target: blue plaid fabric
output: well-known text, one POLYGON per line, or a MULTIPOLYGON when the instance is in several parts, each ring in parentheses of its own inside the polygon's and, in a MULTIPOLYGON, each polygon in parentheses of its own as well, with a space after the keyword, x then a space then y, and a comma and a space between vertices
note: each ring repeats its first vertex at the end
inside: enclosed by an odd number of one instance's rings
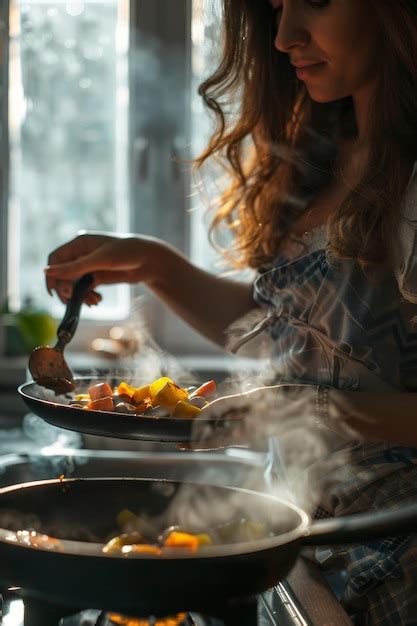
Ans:
MULTIPOLYGON (((395 276, 387 273, 368 277, 352 261, 329 262, 323 242, 293 260, 279 257, 271 268, 259 274, 254 285, 254 299, 276 317, 268 331, 274 341, 274 366, 278 381, 326 385, 334 388, 354 390, 417 390, 417 329, 414 324, 417 313, 417 305, 405 300, 401 294, 395 276)), ((370 541, 358 546, 341 546, 328 552, 332 555, 322 563, 323 568, 331 569, 343 563, 347 574, 342 601, 356 625, 377 625, 417 624, 417 539, 413 536, 370 541)), ((345 445, 343 451, 334 450, 332 456, 341 458, 339 478, 323 495, 319 516, 332 516, 399 507, 417 498, 417 450, 381 442, 351 443, 347 465, 345 445)), ((283 462, 277 451, 280 442, 271 440, 271 465, 283 462)))

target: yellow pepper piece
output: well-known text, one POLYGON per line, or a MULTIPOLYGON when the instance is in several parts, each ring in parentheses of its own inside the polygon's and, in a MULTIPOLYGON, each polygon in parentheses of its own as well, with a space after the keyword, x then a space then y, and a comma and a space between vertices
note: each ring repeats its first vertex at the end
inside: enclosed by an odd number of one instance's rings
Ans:
POLYGON ((188 394, 187 390, 180 387, 168 380, 165 384, 158 389, 157 393, 151 396, 154 407, 159 405, 170 409, 176 406, 179 401, 184 401, 188 399, 188 394))
POLYGON ((130 397, 132 399, 137 388, 134 387, 123 381, 124 382, 121 382, 117 388, 117 394, 120 395, 126 395, 130 397))
POLYGON ((146 399, 151 397, 150 385, 145 385, 135 389, 133 396, 133 400, 135 404, 139 404, 145 400, 146 399))
POLYGON ((212 543, 213 543, 211 538, 208 534, 204 533, 199 533, 201 534, 197 534, 196 537, 198 541, 199 546, 208 545, 212 545, 212 543))
POLYGON ((90 400, 90 395, 88 394, 80 393, 75 395, 75 400, 90 400))
POLYGON ((165 384, 169 382, 172 383, 174 382, 168 377, 162 377, 153 381, 150 385, 150 393, 152 400, 158 393, 165 385, 165 384))
POLYGON ((187 418, 195 418, 201 411, 201 409, 187 402, 179 401, 176 405, 172 413, 172 417, 187 418))

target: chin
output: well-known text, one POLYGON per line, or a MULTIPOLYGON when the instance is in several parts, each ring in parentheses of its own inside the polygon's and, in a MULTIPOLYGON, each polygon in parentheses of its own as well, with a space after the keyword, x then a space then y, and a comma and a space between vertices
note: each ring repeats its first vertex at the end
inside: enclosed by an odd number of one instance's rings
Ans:
POLYGON ((334 102, 343 98, 340 94, 330 93, 324 91, 316 88, 309 88, 306 86, 307 91, 311 99, 312 100, 317 103, 323 103, 323 104, 327 103, 334 102))

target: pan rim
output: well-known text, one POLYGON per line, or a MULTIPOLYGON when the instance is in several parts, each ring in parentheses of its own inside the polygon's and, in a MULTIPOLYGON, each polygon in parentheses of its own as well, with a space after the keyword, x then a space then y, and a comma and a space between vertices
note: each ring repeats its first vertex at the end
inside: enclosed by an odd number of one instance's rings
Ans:
MULTIPOLYGON (((9 529, 0 528, 0 544, 12 545, 16 548, 21 548, 33 553, 46 552, 52 555, 70 555, 90 558, 115 559, 119 561, 145 560, 158 561, 192 561, 231 558, 266 551, 304 538, 308 533, 311 525, 311 521, 307 513, 294 503, 267 493, 259 492, 244 488, 214 485, 222 489, 263 498, 270 501, 286 506, 299 516, 300 522, 296 527, 282 534, 249 542, 244 542, 204 548, 200 548, 198 554, 186 552, 178 554, 167 553, 162 556, 150 554, 139 554, 124 556, 102 553, 103 543, 98 543, 59 539, 59 540, 65 550, 54 550, 43 546, 35 547, 18 542, 12 537, 16 532, 9 529)), ((107 481, 177 483, 178 481, 168 479, 124 477, 111 478, 105 477, 97 477, 93 478, 60 478, 26 482, 0 488, 0 498, 3 493, 14 492, 28 488, 34 488, 46 485, 75 483, 107 481)), ((194 483, 190 481, 181 481, 181 484, 201 486, 201 483, 194 483)))

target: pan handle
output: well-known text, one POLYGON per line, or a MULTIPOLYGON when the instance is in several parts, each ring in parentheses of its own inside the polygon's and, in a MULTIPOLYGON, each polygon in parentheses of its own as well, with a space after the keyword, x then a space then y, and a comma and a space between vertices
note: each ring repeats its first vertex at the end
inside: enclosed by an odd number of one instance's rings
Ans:
POLYGON ((331 545, 353 543, 358 543, 378 537, 384 537, 392 535, 404 535, 417 532, 417 503, 394 511, 343 516, 313 523, 307 531, 302 543, 310 545, 331 545))

